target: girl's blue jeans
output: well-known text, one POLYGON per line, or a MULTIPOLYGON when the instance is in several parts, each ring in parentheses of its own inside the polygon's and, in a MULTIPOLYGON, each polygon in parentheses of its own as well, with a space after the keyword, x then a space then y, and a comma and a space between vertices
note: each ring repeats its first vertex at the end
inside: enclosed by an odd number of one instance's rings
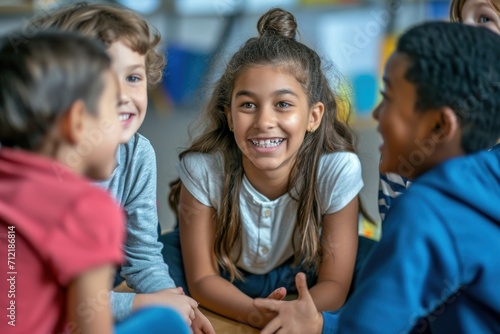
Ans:
MULTIPOLYGON (((233 283, 238 289, 247 295, 252 298, 265 298, 276 289, 284 286, 287 290, 287 294, 293 294, 298 293, 295 284, 295 277, 298 272, 306 272, 308 285, 310 287, 316 284, 317 278, 313 271, 304 270, 301 266, 293 266, 293 257, 267 274, 258 275, 242 271, 244 275, 244 281, 236 280, 233 283)), ((189 295, 183 266, 179 235, 179 231, 177 227, 174 231, 160 236, 159 239, 163 246, 162 255, 169 268, 170 274, 177 286, 181 286, 184 289, 185 293, 189 295)), ((357 259, 354 274, 353 282, 355 282, 357 272, 359 272, 368 253, 376 242, 361 236, 359 240, 357 259)), ((229 281, 229 273, 221 271, 221 276, 229 281)))

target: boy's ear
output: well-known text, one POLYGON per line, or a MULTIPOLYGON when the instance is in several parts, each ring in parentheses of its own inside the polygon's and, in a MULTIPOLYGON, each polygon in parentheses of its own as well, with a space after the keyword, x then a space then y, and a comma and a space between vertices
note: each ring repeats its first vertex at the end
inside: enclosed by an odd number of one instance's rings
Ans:
POLYGON ((455 112, 449 107, 443 107, 438 109, 438 112, 435 118, 434 126, 432 130, 432 136, 436 141, 438 143, 444 143, 457 138, 460 134, 460 126, 458 118, 455 112))
POLYGON ((86 108, 84 102, 81 100, 77 100, 72 104, 62 116, 60 125, 61 127, 61 134, 65 140, 72 144, 77 144, 81 140, 85 128, 86 108))
POLYGON ((309 122, 308 127, 308 131, 314 131, 319 128, 324 112, 324 105, 322 102, 318 102, 312 106, 310 110, 309 122))

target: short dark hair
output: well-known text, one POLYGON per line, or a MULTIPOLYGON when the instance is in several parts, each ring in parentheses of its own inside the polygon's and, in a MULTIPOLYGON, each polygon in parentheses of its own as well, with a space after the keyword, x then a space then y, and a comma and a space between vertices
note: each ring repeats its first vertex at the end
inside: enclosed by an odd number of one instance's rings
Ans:
POLYGON ((37 149, 49 130, 63 113, 77 100, 83 100, 89 112, 94 113, 103 88, 103 73, 110 68, 110 60, 103 45, 99 42, 74 33, 53 31, 41 31, 28 38, 21 33, 12 32, 0 39, 0 142, 3 146, 18 147, 28 150, 37 149))
POLYGON ((414 27, 404 34, 400 39, 397 46, 397 52, 408 55, 410 59, 410 64, 405 78, 415 85, 417 97, 416 106, 417 110, 424 112, 432 108, 449 107, 453 109, 460 122, 462 134, 462 147, 467 154, 490 147, 494 144, 500 135, 500 36, 485 28, 468 26, 459 23, 437 22, 431 22, 414 27))

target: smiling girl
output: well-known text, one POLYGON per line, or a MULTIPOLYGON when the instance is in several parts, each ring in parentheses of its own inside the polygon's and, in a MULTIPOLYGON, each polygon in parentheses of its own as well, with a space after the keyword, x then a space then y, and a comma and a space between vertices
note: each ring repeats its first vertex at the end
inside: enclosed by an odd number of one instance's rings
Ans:
POLYGON ((177 210, 180 223, 178 231, 162 237, 165 244, 166 257, 173 279, 205 307, 223 315, 257 327, 265 325, 275 315, 262 313, 253 306, 253 297, 283 298, 288 291, 296 292, 294 277, 298 271, 307 271, 309 284, 316 308, 323 310, 339 308, 345 302, 351 283, 357 248, 358 194, 363 185, 360 162, 355 152, 353 134, 349 126, 339 119, 335 93, 331 89, 323 72, 320 58, 315 51, 295 40, 297 25, 293 15, 280 9, 273 9, 262 16, 258 23, 259 37, 249 39, 233 56, 216 86, 206 111, 206 129, 180 157, 178 168, 180 179, 174 186, 170 195, 171 203, 177 210), (177 258, 173 255, 176 247, 183 249, 177 258))

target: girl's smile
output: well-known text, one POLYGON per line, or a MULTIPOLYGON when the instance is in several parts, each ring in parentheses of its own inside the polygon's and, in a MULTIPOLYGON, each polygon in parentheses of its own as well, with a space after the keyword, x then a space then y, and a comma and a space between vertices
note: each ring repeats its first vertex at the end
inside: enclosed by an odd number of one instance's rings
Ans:
POLYGON ((259 152, 273 152, 278 149, 285 140, 284 138, 257 138, 255 139, 249 139, 259 152))

